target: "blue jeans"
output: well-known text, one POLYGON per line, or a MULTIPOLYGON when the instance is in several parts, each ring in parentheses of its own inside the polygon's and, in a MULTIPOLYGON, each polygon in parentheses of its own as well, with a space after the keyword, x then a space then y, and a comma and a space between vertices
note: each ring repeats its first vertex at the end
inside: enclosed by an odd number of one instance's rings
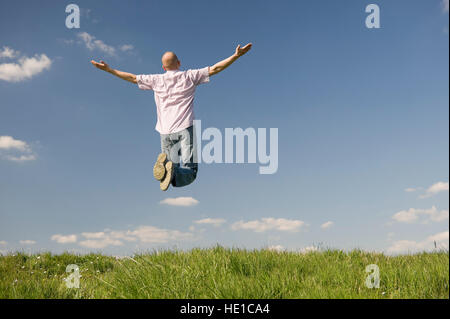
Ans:
POLYGON ((194 162, 194 155, 196 151, 196 147, 194 139, 194 135, 193 126, 191 126, 179 132, 167 134, 161 134, 161 148, 162 152, 167 154, 168 159, 174 163, 174 177, 171 184, 175 187, 182 187, 191 184, 196 179, 198 168, 198 163, 194 162))

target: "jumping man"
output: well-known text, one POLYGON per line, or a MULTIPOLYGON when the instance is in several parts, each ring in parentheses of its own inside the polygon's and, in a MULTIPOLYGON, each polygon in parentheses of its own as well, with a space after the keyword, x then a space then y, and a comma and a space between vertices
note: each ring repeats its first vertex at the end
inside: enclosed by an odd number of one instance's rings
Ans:
POLYGON ((93 60, 90 62, 97 68, 112 74, 124 80, 137 84, 140 89, 147 90, 153 90, 157 111, 157 120, 156 129, 161 135, 161 148, 162 152, 157 159, 153 169, 154 176, 160 183, 161 190, 166 191, 171 183, 175 187, 187 186, 195 180, 198 169, 198 164, 195 160, 196 146, 194 142, 193 122, 194 118, 193 106, 195 90, 197 85, 209 82, 209 77, 222 71, 251 49, 252 44, 250 43, 242 47, 238 45, 233 55, 217 63, 213 66, 200 69, 192 69, 185 71, 180 71, 180 62, 174 52, 166 52, 162 57, 162 67, 166 72, 162 74, 137 75, 113 69, 103 61, 99 63, 93 60))

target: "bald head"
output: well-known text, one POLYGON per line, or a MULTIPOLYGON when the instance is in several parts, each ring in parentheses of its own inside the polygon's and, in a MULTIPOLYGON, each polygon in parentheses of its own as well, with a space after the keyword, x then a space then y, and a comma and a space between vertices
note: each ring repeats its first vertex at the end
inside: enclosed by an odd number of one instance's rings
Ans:
POLYGON ((165 52, 162 57, 162 64, 164 69, 167 70, 175 70, 179 69, 180 65, 180 63, 175 53, 168 51, 169 52, 165 52))

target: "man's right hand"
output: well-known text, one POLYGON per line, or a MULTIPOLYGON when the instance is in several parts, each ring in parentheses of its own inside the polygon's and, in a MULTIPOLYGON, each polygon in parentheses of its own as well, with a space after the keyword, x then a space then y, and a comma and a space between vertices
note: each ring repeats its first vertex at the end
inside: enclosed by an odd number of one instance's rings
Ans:
POLYGON ((102 61, 99 63, 91 59, 91 63, 96 67, 101 70, 105 71, 114 75, 122 79, 130 82, 136 84, 137 82, 136 75, 131 73, 121 71, 110 68, 108 64, 106 62, 102 61))
POLYGON ((108 72, 111 70, 111 69, 107 63, 103 61, 99 61, 101 62, 99 63, 93 60, 91 60, 91 63, 96 67, 101 70, 108 72))

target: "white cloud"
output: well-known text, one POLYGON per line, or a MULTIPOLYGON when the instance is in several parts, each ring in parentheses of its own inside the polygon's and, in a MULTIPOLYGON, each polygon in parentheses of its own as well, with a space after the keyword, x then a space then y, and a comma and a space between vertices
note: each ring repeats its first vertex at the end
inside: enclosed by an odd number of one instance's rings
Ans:
POLYGON ((448 241, 447 242, 448 245, 449 237, 449 231, 447 231, 445 232, 437 233, 437 234, 430 236, 427 239, 427 241, 432 242, 436 242, 436 243, 448 241))
POLYGON ((330 221, 326 222, 320 226, 322 229, 327 229, 331 227, 332 225, 333 227, 334 222, 330 221))
POLYGON ((101 232, 84 232, 80 234, 87 240, 80 241, 79 245, 87 248, 98 249, 104 248, 110 246, 123 246, 124 241, 146 243, 167 243, 171 241, 193 239, 193 233, 186 233, 175 230, 162 229, 152 226, 140 226, 133 230, 120 230, 122 231, 105 230, 101 232))
POLYGON ((194 236, 190 233, 184 233, 177 230, 170 230, 162 229, 152 226, 140 226, 135 230, 129 232, 129 235, 136 236, 141 242, 146 243, 166 243, 170 241, 174 241, 181 240, 190 239, 194 236))
POLYGON ((0 58, 9 58, 11 59, 16 57, 19 53, 19 52, 12 49, 6 46, 4 46, 3 49, 0 49, 0 58))
POLYGON ((161 201, 160 200, 160 204, 164 204, 174 206, 193 206, 198 204, 200 202, 192 197, 178 197, 176 198, 167 198, 161 201))
POLYGON ((394 242, 394 244, 387 249, 388 253, 396 253, 407 252, 411 252, 419 250, 419 245, 417 242, 408 240, 402 240, 394 242))
POLYGON ((134 46, 129 44, 126 44, 119 47, 120 50, 125 52, 126 51, 130 51, 134 49, 134 46))
POLYGON ((411 208, 408 210, 403 210, 396 213, 392 216, 392 219, 397 222, 404 223, 411 223, 419 221, 420 217, 423 217, 422 222, 426 223, 431 221, 436 222, 441 222, 447 220, 449 216, 449 210, 444 210, 438 211, 436 207, 433 206, 429 209, 419 209, 411 208))
POLYGON ((36 244, 36 241, 32 240, 21 240, 18 242, 22 245, 32 245, 36 244))
POLYGON ((210 224, 216 227, 218 227, 222 225, 222 224, 226 222, 226 220, 225 219, 221 219, 205 218, 206 219, 202 219, 194 221, 197 224, 210 224))
POLYGON ((50 68, 52 61, 44 54, 39 55, 35 55, 34 57, 23 57, 18 60, 17 63, 6 63, 0 64, 0 80, 11 82, 19 82, 24 80, 29 79, 45 70, 50 68))
POLYGON ((105 232, 93 232, 95 233, 89 232, 84 232, 83 231, 82 236, 88 239, 102 239, 106 238, 106 236, 105 232))
POLYGON ((122 246, 123 244, 120 240, 116 238, 112 238, 109 233, 105 232, 83 232, 81 235, 86 238, 86 240, 80 241, 79 244, 80 245, 87 248, 97 249, 104 248, 108 246, 122 246))
POLYGON ((434 249, 436 244, 436 248, 441 249, 448 249, 449 243, 449 231, 445 231, 447 232, 442 232, 428 237, 424 240, 419 242, 411 240, 402 240, 394 242, 387 250, 388 253, 398 254, 399 253, 411 253, 430 250, 434 249))
POLYGON ((304 254, 317 251, 319 250, 318 247, 314 246, 309 246, 302 248, 300 251, 300 253, 304 254))
POLYGON ((449 183, 447 182, 437 182, 429 187, 425 192, 425 194, 421 195, 420 198, 428 198, 439 193, 444 192, 448 192, 449 190, 449 183))
POLYGON ((111 57, 117 57, 119 52, 123 52, 134 53, 135 47, 130 44, 124 44, 119 46, 115 46, 107 44, 102 40, 98 39, 93 35, 86 32, 81 32, 76 35, 76 41, 73 39, 60 39, 58 40, 67 45, 71 45, 75 43, 75 42, 79 44, 84 45, 88 50, 93 51, 97 51, 102 52, 111 57))
POLYGON ((109 238, 104 238, 106 239, 94 240, 90 239, 82 241, 79 242, 79 246, 80 245, 87 248, 98 249, 104 248, 108 246, 121 246, 124 244, 120 241, 109 238))
POLYGON ((136 241, 137 239, 138 238, 129 235, 129 231, 110 231, 109 234, 110 238, 122 240, 129 241, 136 241))
POLYGON ((277 219, 273 218, 263 218, 260 220, 255 220, 246 222, 242 221, 238 221, 231 226, 232 230, 251 230, 257 232, 263 232, 269 230, 288 231, 293 232, 298 231, 301 227, 306 226, 304 222, 300 220, 292 220, 281 218, 277 219))
POLYGON ((36 159, 36 156, 34 155, 23 155, 17 156, 11 155, 7 155, 6 154, 5 159, 16 162, 20 162, 31 161, 36 159))
POLYGON ((86 32, 82 32, 77 34, 78 38, 83 42, 86 47, 87 48, 92 51, 94 50, 98 50, 110 56, 115 56, 116 54, 116 49, 112 46, 108 45, 101 40, 97 39, 96 38, 96 37, 86 32))
POLYGON ((36 155, 32 151, 31 147, 24 141, 19 140, 14 138, 10 136, 0 136, 0 157, 7 160, 18 162, 30 161, 36 159, 36 155))
POLYGON ((29 151, 30 149, 29 145, 25 142, 20 140, 14 139, 13 137, 9 136, 0 136, 0 149, 7 150, 16 149, 14 150, 25 151, 29 151))
POLYGON ((6 246, 7 244, 7 242, 2 240, 1 242, 0 240, 0 246, 6 246))
POLYGON ((441 222, 446 220, 449 219, 449 210, 442 210, 430 216, 431 220, 432 221, 437 222, 441 222))
MULTIPOLYGON (((449 190, 449 183, 447 182, 438 182, 428 187, 423 194, 418 197, 422 199, 424 198, 428 198, 442 192, 448 192, 449 190)), ((405 192, 415 192, 421 190, 423 190, 423 187, 419 187, 413 188, 415 187, 405 188, 405 192)))
POLYGON ((272 246, 268 246, 267 249, 273 251, 283 251, 286 249, 281 245, 270 245, 272 246))
POLYGON ((56 234, 52 236, 51 235, 51 240, 56 241, 56 242, 61 244, 74 243, 77 241, 77 236, 74 234, 70 235, 66 235, 56 234))

